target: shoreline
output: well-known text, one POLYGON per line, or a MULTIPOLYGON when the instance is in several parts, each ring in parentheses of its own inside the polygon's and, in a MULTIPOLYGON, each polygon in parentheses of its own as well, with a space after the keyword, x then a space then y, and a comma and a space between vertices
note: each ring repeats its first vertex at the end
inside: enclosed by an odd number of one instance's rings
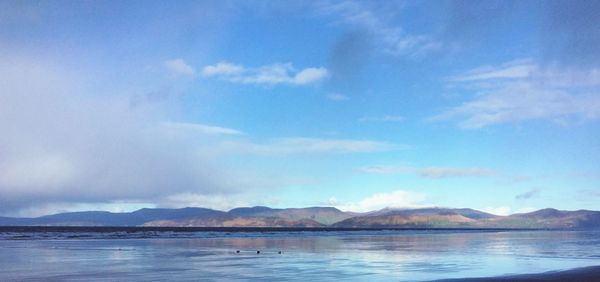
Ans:
POLYGON ((69 226, 51 225, 45 226, 41 225, 31 226, 4 226, 0 225, 0 232, 99 232, 99 233, 120 231, 133 232, 139 231, 178 232, 292 232, 315 231, 320 232, 359 231, 464 231, 487 232, 518 231, 586 231, 588 229, 558 229, 536 228, 464 228, 460 227, 452 228, 403 227, 398 228, 390 227, 196 227, 166 226, 69 226))
POLYGON ((542 273, 524 274, 502 276, 490 277, 464 278, 457 278, 437 280, 429 281, 432 282, 484 282, 482 281, 491 282, 505 282, 509 281, 514 282, 538 282, 542 281, 553 282, 590 281, 600 281, 600 265, 594 266, 584 267, 567 270, 543 272, 542 273))

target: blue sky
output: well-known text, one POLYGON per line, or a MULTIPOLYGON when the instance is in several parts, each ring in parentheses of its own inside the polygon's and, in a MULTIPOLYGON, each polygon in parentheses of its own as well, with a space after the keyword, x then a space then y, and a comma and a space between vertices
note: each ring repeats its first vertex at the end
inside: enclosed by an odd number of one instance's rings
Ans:
POLYGON ((344 210, 365 211, 391 207, 470 207, 504 215, 548 207, 563 209, 596 209, 600 200, 600 35, 599 5, 593 1, 387 1, 318 1, 211 1, 174 3, 154 1, 0 1, 0 214, 29 216, 56 212, 94 209, 128 211, 143 207, 174 207, 197 206, 226 209, 238 206, 265 205, 276 207, 334 206, 344 210))

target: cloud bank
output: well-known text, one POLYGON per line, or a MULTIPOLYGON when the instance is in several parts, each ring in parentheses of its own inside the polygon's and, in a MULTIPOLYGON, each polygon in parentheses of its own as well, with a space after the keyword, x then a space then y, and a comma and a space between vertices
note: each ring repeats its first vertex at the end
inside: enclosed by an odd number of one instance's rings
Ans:
POLYGON ((159 104, 131 106, 129 97, 109 95, 96 95, 88 92, 85 80, 75 73, 46 61, 13 56, 1 58, 4 63, 0 67, 0 162, 0 213, 17 210, 50 202, 108 202, 116 200, 136 199, 155 200, 170 194, 189 192, 204 193, 231 191, 236 189, 223 184, 221 171, 215 161, 199 152, 198 147, 202 146, 207 135, 222 134, 241 134, 236 130, 196 124, 161 123, 161 119, 167 115, 166 106, 159 104), (200 132, 192 137, 170 134, 174 130, 183 129, 200 132))

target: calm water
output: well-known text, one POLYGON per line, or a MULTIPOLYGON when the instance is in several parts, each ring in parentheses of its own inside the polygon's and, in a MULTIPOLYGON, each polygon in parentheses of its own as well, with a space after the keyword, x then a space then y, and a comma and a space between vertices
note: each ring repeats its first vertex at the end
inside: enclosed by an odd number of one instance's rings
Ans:
POLYGON ((24 234, 0 233, 0 281, 83 281, 94 280, 117 281, 159 281, 163 280, 190 281, 268 280, 287 281, 331 280, 346 281, 419 281, 446 278, 475 277, 560 270, 600 264, 600 232, 564 231, 458 232, 406 231, 364 231, 352 232, 222 233, 218 232, 166 233, 157 234, 152 238, 140 238, 139 234, 86 234, 85 239, 56 239, 76 236, 72 234, 24 234))

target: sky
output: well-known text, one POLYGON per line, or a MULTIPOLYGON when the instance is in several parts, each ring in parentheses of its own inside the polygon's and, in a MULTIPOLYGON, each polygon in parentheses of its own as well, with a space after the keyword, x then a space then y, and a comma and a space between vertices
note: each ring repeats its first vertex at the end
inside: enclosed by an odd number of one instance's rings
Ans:
POLYGON ((59 212, 86 210, 131 211, 144 207, 176 208, 194 206, 226 210, 234 207, 262 205, 273 207, 333 206, 346 211, 362 212, 384 208, 467 207, 503 215, 550 207, 569 210, 598 208, 600 201, 600 50, 600 1, 249 1, 0 1, 0 216, 35 216, 59 212))

